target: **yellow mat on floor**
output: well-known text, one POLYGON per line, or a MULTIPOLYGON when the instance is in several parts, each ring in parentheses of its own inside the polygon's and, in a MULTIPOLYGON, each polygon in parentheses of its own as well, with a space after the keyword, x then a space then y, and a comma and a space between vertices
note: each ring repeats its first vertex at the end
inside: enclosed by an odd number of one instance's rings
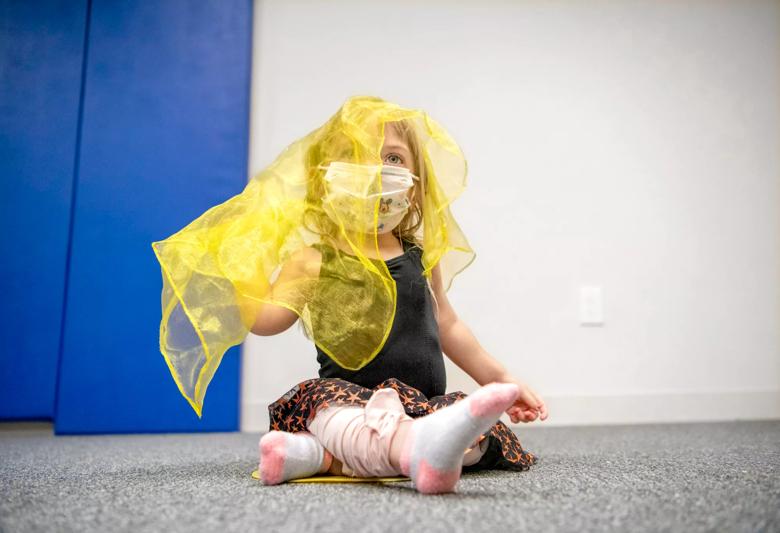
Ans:
MULTIPOLYGON (((407 477, 385 477, 363 478, 329 475, 324 475, 320 476, 313 476, 305 478, 296 479, 287 481, 293 483, 373 483, 400 482, 408 481, 411 479, 407 477)), ((252 478, 259 480, 260 476, 259 470, 254 470, 251 474, 252 478)))

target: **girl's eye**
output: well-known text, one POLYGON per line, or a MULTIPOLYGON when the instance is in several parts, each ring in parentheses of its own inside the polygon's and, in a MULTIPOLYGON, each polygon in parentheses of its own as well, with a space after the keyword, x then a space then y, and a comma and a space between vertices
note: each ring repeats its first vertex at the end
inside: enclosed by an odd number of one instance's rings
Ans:
POLYGON ((403 165, 403 160, 399 155, 395 154, 388 154, 390 155, 386 156, 385 161, 391 164, 399 165, 403 165))

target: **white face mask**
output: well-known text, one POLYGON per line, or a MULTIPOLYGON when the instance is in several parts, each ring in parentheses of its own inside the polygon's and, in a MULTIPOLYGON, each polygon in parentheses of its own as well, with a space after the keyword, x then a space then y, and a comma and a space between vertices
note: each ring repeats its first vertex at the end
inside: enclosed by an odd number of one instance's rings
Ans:
POLYGON ((329 217, 352 231, 369 233, 373 231, 374 206, 378 196, 379 210, 376 228, 377 233, 388 233, 399 224, 411 205, 406 193, 419 178, 403 167, 383 165, 364 165, 342 162, 331 162, 326 168, 325 180, 327 192, 323 199, 323 208, 329 217), (382 181, 381 193, 371 191, 376 175, 381 170, 382 181))

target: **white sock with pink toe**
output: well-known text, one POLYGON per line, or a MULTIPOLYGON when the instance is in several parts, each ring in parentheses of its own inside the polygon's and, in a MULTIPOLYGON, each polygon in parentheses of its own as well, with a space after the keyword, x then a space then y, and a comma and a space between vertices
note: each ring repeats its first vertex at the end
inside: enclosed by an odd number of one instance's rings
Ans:
POLYGON ((314 435, 308 432, 291 433, 279 431, 271 431, 260 439, 259 445, 260 453, 260 460, 259 469, 262 482, 266 485, 275 485, 291 479, 295 479, 307 477, 317 474, 320 470, 327 452, 314 435))
POLYGON ((400 463, 402 472, 411 478, 417 490, 424 493, 436 493, 453 492, 461 474, 464 451, 482 434, 488 430, 513 403, 519 394, 519 386, 511 383, 492 383, 482 387, 462 400, 413 421, 401 454, 400 463))

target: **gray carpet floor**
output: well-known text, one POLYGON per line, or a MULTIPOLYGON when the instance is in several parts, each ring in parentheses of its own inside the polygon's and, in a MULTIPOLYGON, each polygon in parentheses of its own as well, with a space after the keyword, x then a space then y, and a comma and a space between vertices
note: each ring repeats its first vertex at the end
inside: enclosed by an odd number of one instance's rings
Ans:
POLYGON ((145 435, 54 437, 45 428, 0 426, 0 531, 220 531, 337 531, 343 533, 370 531, 780 531, 780 421, 743 421, 739 422, 566 428, 517 427, 524 447, 540 456, 540 462, 528 472, 481 472, 462 477, 457 494, 428 496, 415 493, 408 483, 380 485, 354 484, 288 484, 267 488, 249 477, 256 464, 258 434, 145 435))

